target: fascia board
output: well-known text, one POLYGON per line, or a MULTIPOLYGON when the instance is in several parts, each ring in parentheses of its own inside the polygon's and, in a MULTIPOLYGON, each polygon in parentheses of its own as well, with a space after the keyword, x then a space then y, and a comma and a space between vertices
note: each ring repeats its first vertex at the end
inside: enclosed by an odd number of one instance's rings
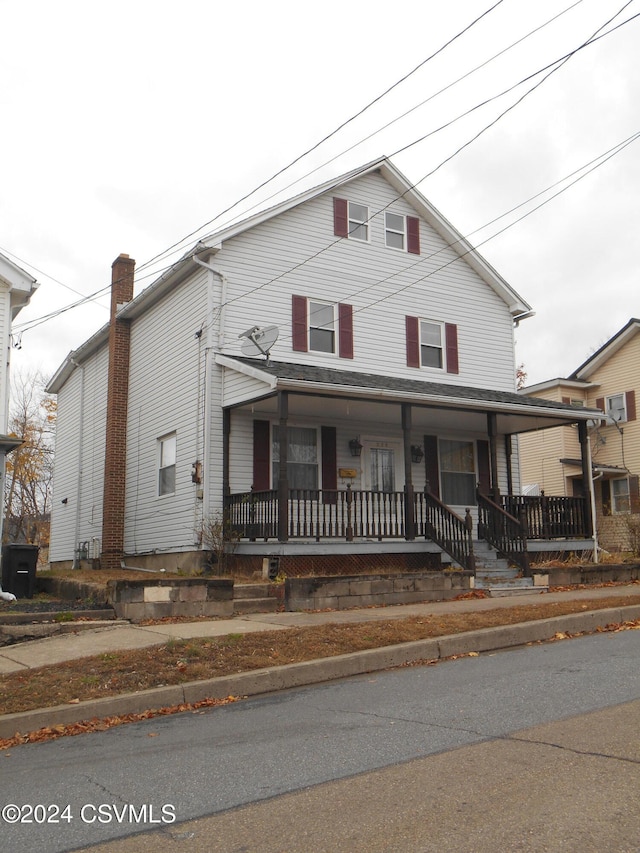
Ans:
POLYGON ((254 367, 235 360, 220 353, 215 356, 216 364, 230 369, 266 384, 270 390, 275 390, 279 384, 278 378, 271 374, 254 367))
POLYGON ((445 241, 449 247, 459 255, 494 291, 507 305, 513 317, 530 312, 532 308, 446 218, 443 214, 432 205, 388 160, 380 166, 380 171, 394 188, 408 201, 445 241))
POLYGON ((409 392, 400 393, 386 389, 373 389, 360 386, 346 386, 327 383, 279 378, 277 382, 277 390, 305 391, 309 393, 318 392, 344 397, 358 397, 403 402, 412 402, 456 409, 513 414, 524 416, 553 418, 570 422, 587 421, 602 417, 600 410, 583 408, 566 410, 534 405, 525 407, 498 401, 484 401, 467 398, 454 398, 443 395, 429 395, 427 399, 424 394, 409 392))
POLYGON ((579 367, 573 375, 575 378, 586 380, 626 344, 640 329, 640 321, 635 319, 629 322, 622 330, 615 335, 592 356, 579 367))

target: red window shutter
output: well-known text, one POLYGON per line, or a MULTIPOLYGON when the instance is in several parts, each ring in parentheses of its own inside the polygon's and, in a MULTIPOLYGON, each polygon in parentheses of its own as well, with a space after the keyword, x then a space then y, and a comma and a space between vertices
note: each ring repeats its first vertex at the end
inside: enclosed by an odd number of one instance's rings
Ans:
POLYGON ((446 368, 448 373, 455 374, 459 374, 458 346, 457 325, 447 323, 445 327, 446 353, 446 368))
POLYGON ((339 344, 339 357, 353 359, 354 355, 353 336, 353 310, 351 305, 340 303, 338 306, 338 322, 339 344))
POLYGON ((569 397, 564 396, 560 399, 563 404, 570 405, 571 401, 571 398, 569 397))
POLYGON ((601 397, 596 399, 595 406, 599 409, 604 412, 605 408, 605 402, 604 397, 601 397))
POLYGON ((405 320, 406 324, 406 358, 408 367, 416 368, 420 368, 420 352, 419 329, 419 322, 418 317, 406 316, 405 320))
POLYGON ((321 426, 322 457, 321 463, 323 498, 323 503, 336 503, 337 494, 327 494, 327 491, 336 493, 338 487, 337 472, 337 451, 336 428, 328 426, 321 426))
POLYGON ((481 494, 489 495, 491 488, 490 459, 489 442, 485 440, 477 440, 478 477, 478 483, 481 494))
POLYGON ((338 237, 348 237, 348 204, 347 200, 334 197, 333 201, 334 223, 334 235, 338 237))
POLYGON ((407 251, 410 253, 420 255, 420 233, 419 226, 420 222, 417 217, 406 216, 407 238, 407 251))
POLYGON ((631 421, 636 420, 636 412, 635 391, 631 390, 625 393, 626 415, 627 421, 631 421))
POLYGON ((253 425, 253 491, 269 491, 270 483, 270 421, 254 420, 253 425))
POLYGON ((292 297, 292 347, 294 351, 306 352, 308 350, 307 335, 307 301, 306 297, 294 295, 292 297))
POLYGON ((438 441, 437 436, 428 435, 424 435, 425 465, 425 474, 429 492, 439 498, 440 497, 439 480, 439 472, 438 441))
POLYGON ((612 514, 611 501, 611 488, 609 480, 601 480, 601 488, 602 510, 604 516, 609 516, 612 514))

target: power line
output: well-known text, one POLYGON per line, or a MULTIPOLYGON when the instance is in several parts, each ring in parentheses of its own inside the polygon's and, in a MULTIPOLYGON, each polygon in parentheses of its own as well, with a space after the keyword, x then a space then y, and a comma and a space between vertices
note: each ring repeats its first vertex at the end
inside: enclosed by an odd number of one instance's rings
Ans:
MULTIPOLYGON (((548 73, 488 124, 439 164, 384 207, 372 213, 366 222, 369 222, 396 201, 400 199, 437 171, 519 105, 523 102, 526 97, 538 88, 553 74, 581 50, 613 32, 638 16, 636 15, 596 39, 597 34, 625 9, 634 0, 628 0, 618 12, 596 30, 592 36, 575 49, 504 90, 498 94, 481 102, 456 118, 394 152, 391 156, 402 152, 437 132, 449 126, 459 119, 496 100, 549 69, 548 73)), ((297 271, 346 238, 339 237, 303 260, 276 276, 244 293, 227 301, 225 306, 245 298, 297 271)))
POLYGON ((318 148, 367 111, 413 75, 428 62, 432 60, 501 4, 504 0, 499 0, 455 35, 429 56, 418 64, 414 69, 407 73, 371 101, 308 149, 245 195, 228 207, 220 212, 212 219, 202 225, 172 245, 166 250, 153 257, 148 261, 141 265, 142 270, 158 259, 169 253, 173 249, 195 236, 195 235, 262 189, 318 148))

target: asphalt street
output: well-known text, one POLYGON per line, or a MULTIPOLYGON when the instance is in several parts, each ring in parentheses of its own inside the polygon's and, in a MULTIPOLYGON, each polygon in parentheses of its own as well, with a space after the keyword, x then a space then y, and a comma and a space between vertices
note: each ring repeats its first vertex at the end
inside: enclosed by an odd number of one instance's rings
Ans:
POLYGON ((415 666, 274 694, 201 713, 161 718, 97 734, 15 748, 0 756, 3 803, 18 806, 1 828, 4 849, 51 853, 82 848, 141 832, 147 832, 102 848, 108 850, 262 851, 331 850, 462 850, 640 851, 640 822, 638 813, 640 694, 640 632, 632 630, 540 645, 421 667, 415 666), (473 829, 473 842, 434 846, 440 824, 473 829), (586 827, 599 814, 600 847, 590 847, 590 833, 577 834, 572 801, 586 827), (271 832, 264 814, 283 814, 297 797, 301 802, 271 832), (379 834, 375 847, 370 834, 379 825, 388 826, 393 835, 379 834), (496 847, 490 830, 500 826, 504 842, 496 847), (553 786, 559 786, 565 798, 550 799, 553 786), (53 823, 44 809, 60 809, 53 823), (343 803, 332 816, 329 803, 343 803), (29 805, 31 823, 22 823, 29 805), (569 824, 564 827, 560 818, 566 811, 569 824), (565 726, 556 737, 552 727, 565 726), (367 811, 365 801, 378 806, 367 811))

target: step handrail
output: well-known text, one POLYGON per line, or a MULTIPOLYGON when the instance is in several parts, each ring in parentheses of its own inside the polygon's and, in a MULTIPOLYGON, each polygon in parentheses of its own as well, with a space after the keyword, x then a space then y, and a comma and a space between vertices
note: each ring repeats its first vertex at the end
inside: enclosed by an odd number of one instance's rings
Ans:
POLYGON ((519 567, 522 571, 525 577, 530 577, 530 570, 529 555, 527 549, 527 538, 526 523, 525 518, 519 519, 509 513, 483 493, 477 490, 478 520, 478 537, 488 542, 499 554, 519 567))
POLYGON ((465 569, 475 574, 475 560, 472 537, 473 523, 469 508, 467 508, 465 518, 461 518, 425 487, 424 494, 426 508, 425 535, 433 541, 454 560, 465 569))

